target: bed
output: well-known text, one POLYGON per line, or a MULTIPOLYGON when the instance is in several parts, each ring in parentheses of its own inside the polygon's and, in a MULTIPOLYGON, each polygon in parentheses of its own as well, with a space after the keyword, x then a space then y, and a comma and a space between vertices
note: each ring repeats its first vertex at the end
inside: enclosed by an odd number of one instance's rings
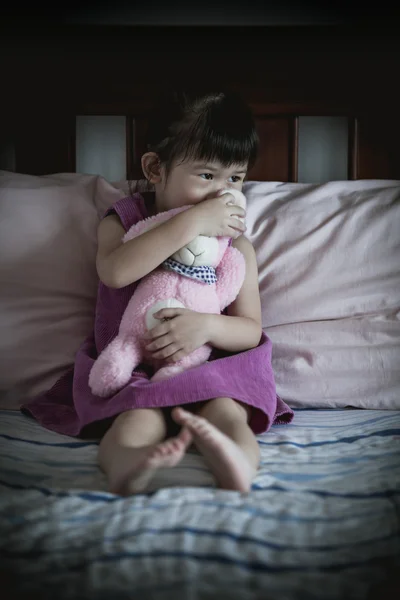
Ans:
POLYGON ((396 38, 389 29, 376 46, 370 44, 371 32, 344 27, 253 28, 126 28, 62 26, 5 32, 3 39, 8 59, 3 72, 13 83, 2 113, 2 147, 0 169, 0 325, 0 572, 3 597, 72 600, 116 598, 282 600, 370 600, 399 597, 400 588, 400 271, 400 164, 398 92, 385 93, 370 81, 390 81, 400 58, 396 38), (99 436, 91 432, 80 438, 67 437, 43 428, 18 410, 22 402, 51 385, 72 366, 77 347, 92 328, 97 285, 94 262, 97 224, 104 211, 131 188, 142 189, 139 155, 143 150, 147 105, 161 88, 187 77, 187 86, 196 86, 196 72, 210 66, 207 86, 222 82, 241 91, 253 106, 261 142, 260 157, 244 186, 248 204, 248 235, 257 250, 264 329, 273 342, 273 364, 278 392, 294 411, 293 422, 274 425, 258 439, 263 459, 249 495, 216 489, 212 477, 199 455, 190 452, 181 464, 153 480, 149 493, 126 499, 110 494, 95 459, 99 436), (77 143, 91 117, 117 117, 123 125, 123 162, 115 167, 97 158, 98 171, 85 170, 94 155, 77 143), (237 74, 232 82, 229 59, 234 58, 237 74), (237 44, 238 35, 250 35, 245 46, 237 44), (151 76, 161 57, 166 68, 151 76), (151 37, 151 50, 141 51, 151 37))

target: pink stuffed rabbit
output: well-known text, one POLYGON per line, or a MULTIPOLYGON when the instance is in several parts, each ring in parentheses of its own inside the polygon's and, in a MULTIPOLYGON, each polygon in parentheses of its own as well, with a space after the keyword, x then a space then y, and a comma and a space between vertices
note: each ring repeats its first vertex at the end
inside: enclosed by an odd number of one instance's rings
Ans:
MULTIPOLYGON (((144 334, 161 322, 152 316, 155 312, 168 307, 182 307, 205 313, 219 313, 235 299, 241 288, 245 275, 245 259, 238 250, 229 245, 229 237, 212 238, 199 236, 174 254, 156 269, 141 279, 124 312, 116 338, 103 350, 92 367, 89 378, 89 384, 93 394, 103 397, 107 397, 117 392, 129 382, 133 370, 142 362, 151 363, 156 371, 151 380, 156 381, 170 377, 190 368, 200 365, 208 360, 212 349, 209 344, 201 347, 174 364, 163 365, 159 360, 155 365, 145 347, 144 334)), ((143 220, 132 226, 122 239, 125 242, 164 222, 183 210, 187 210, 191 206, 185 206, 160 213, 143 220)), ((236 203, 245 208, 246 202, 244 195, 236 190, 228 190, 236 199, 236 203)))

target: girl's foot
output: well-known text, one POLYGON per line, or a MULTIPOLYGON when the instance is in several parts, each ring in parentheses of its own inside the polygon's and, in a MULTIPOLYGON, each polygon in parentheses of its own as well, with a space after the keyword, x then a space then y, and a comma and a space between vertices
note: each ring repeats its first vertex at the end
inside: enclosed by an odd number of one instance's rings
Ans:
POLYGON ((183 428, 178 436, 166 440, 156 445, 139 448, 126 448, 126 457, 124 457, 125 468, 120 464, 121 467, 118 479, 110 484, 110 492, 116 494, 123 496, 127 496, 143 492, 151 480, 159 469, 176 466, 182 459, 188 447, 192 443, 193 436, 187 428, 183 428))
POLYGON ((242 449, 233 441, 208 421, 179 407, 172 410, 171 414, 174 420, 190 431, 193 436, 193 441, 198 449, 204 457, 217 481, 220 488, 247 492, 250 490, 252 480, 255 474, 255 469, 252 467, 242 449))

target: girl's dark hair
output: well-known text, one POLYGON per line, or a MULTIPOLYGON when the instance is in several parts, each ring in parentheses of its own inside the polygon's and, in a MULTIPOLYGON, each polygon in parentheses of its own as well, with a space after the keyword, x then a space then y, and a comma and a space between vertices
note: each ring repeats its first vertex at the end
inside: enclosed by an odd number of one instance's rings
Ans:
POLYGON ((249 169, 255 164, 259 142, 251 109, 235 92, 208 93, 204 94, 175 91, 159 99, 148 116, 147 151, 155 152, 165 167, 167 177, 175 161, 198 160, 206 162, 219 161, 225 168, 236 164, 248 164, 249 169))

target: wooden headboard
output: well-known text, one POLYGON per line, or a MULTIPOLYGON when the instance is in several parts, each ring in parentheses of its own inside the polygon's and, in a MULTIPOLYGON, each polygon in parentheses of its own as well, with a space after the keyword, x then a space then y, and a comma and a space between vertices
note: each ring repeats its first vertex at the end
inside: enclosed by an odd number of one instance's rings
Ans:
POLYGON ((253 107, 261 140, 260 158, 248 177, 256 180, 298 181, 298 123, 301 116, 341 116, 348 119, 348 179, 377 178, 400 179, 400 121, 398 80, 400 60, 400 46, 396 29, 379 31, 351 26, 173 27, 97 26, 59 25, 51 27, 38 25, 3 32, 2 79, 6 84, 2 95, 1 126, 3 142, 14 148, 14 171, 33 174, 76 171, 75 143, 76 115, 126 115, 127 177, 132 180, 141 177, 139 159, 143 151, 147 109, 158 90, 176 85, 202 89, 232 88, 240 91, 253 107))

